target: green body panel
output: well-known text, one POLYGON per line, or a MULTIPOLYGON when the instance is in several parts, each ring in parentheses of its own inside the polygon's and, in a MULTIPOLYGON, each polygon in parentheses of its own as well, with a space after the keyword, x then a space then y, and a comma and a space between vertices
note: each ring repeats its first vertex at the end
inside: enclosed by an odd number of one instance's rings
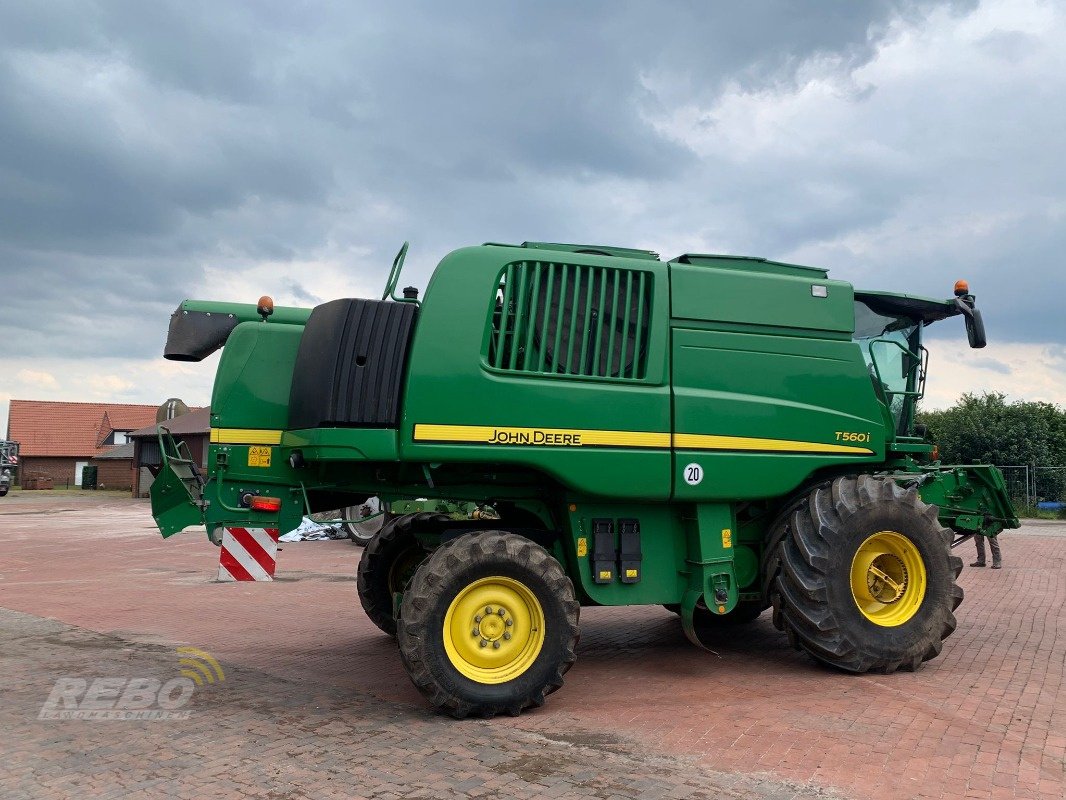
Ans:
POLYGON ((853 292, 849 283, 825 280, 824 273, 778 274, 736 269, 731 259, 707 260, 701 265, 670 263, 672 315, 675 319, 701 320, 752 325, 784 326, 813 332, 820 331, 842 334, 849 338, 854 326, 853 292), (812 296, 812 283, 826 288, 826 297, 812 296))
POLYGON ((723 500, 781 496, 790 492, 816 470, 846 462, 859 465, 884 462, 885 442, 883 407, 875 398, 859 347, 853 342, 794 336, 771 336, 674 327, 673 378, 675 432, 679 434, 711 434, 770 441, 737 442, 737 446, 755 448, 747 452, 731 449, 710 451, 694 448, 676 450, 674 475, 679 475, 689 462, 702 465, 706 479, 694 487, 678 479, 674 496, 687 500, 723 500), (760 452, 759 447, 789 446, 781 442, 796 441, 813 446, 824 445, 830 448, 845 444, 838 433, 860 434, 863 442, 848 442, 854 452, 838 453, 760 452))
POLYGON ((283 430, 287 427, 292 375, 303 327, 289 324, 281 325, 258 322, 246 322, 238 325, 229 336, 219 363, 211 404, 212 414, 212 427, 283 430))
POLYGON ((157 426, 157 439, 162 461, 161 468, 150 489, 152 512, 163 537, 167 538, 187 527, 204 523, 203 477, 193 459, 187 443, 177 443, 163 422, 157 426))
MULTIPOLYGON (((233 303, 212 301, 186 300, 179 305, 179 311, 200 312, 234 317, 240 322, 261 322, 262 318, 258 312, 256 304, 233 303)), ((287 307, 277 306, 268 318, 269 324, 291 324, 301 326, 305 325, 311 313, 311 309, 294 307, 287 307)))
POLYGON ((739 588, 734 566, 735 547, 732 536, 736 528, 733 506, 726 504, 700 503, 696 507, 695 520, 688 519, 687 528, 689 585, 686 592, 687 598, 682 598, 682 608, 704 597, 708 608, 715 607, 719 613, 725 613, 734 609, 739 599, 739 588))
MULTIPOLYGON (((918 488, 926 502, 938 505, 941 522, 959 532, 992 535, 1018 524, 998 471, 991 467, 943 467, 931 462, 931 445, 913 435, 913 406, 921 392, 920 360, 882 357, 888 372, 877 381, 860 342, 853 341, 856 295, 846 282, 827 280, 825 270, 740 257, 689 255, 664 264, 651 251, 529 242, 523 247, 489 245, 458 250, 442 259, 422 299, 403 371, 398 427, 328 427, 288 430, 290 387, 308 309, 278 309, 264 322, 251 305, 187 302, 182 308, 239 319, 224 345, 212 399, 212 442, 201 510, 178 475, 158 481, 152 508, 165 535, 187 526, 249 525, 292 529, 306 512, 351 506, 375 494, 395 511, 462 499, 499 508, 501 527, 528 531, 561 559, 586 605, 677 604, 688 627, 699 602, 718 614, 762 599, 768 539, 813 486, 842 474, 877 473, 918 488), (624 583, 618 568, 604 584, 592 573, 592 524, 596 520, 640 522, 640 577, 624 583), (244 501, 255 493, 282 499, 280 514, 251 512, 244 501), (574 327, 583 301, 588 328, 561 340, 567 318, 574 327), (541 285, 557 311, 535 311, 541 285), (592 342, 610 330, 605 363, 592 342), (611 367, 616 332, 621 346, 620 361, 611 367)), ((921 310, 907 346, 919 350, 922 324, 953 314, 953 302, 900 297, 921 310)), ((894 295, 877 294, 878 304, 891 310, 894 295)))
POLYGON ((656 604, 679 603, 688 581, 685 573, 686 546, 681 519, 675 506, 668 504, 601 503, 583 498, 572 497, 566 522, 569 535, 564 537, 565 563, 571 566, 571 577, 585 603, 603 605, 656 604), (640 520, 642 557, 641 566, 641 579, 638 583, 624 584, 617 580, 604 584, 594 583, 592 566, 593 546, 593 519, 610 519, 635 518, 640 520))
POLYGON ((160 472, 151 485, 150 492, 152 515, 164 539, 187 528, 204 524, 203 512, 190 495, 186 487, 172 466, 168 464, 160 472))
MULTIPOLYGON (((645 379, 625 382, 554 375, 503 374, 488 367, 484 359, 498 276, 507 263, 541 257, 516 248, 484 247, 455 251, 441 262, 425 294, 409 362, 400 445, 402 460, 451 463, 486 462, 521 466, 540 472, 577 493, 664 501, 671 495, 670 446, 658 449, 566 448, 517 445, 441 444, 414 441, 415 424, 663 432, 670 432, 670 392, 668 382, 668 326, 651 326, 645 379)), ((669 307, 667 265, 654 261, 566 253, 568 263, 611 266, 648 272, 652 282, 651 313, 665 316, 669 307)))
POLYGON ((393 429, 365 429, 320 428, 289 431, 282 435, 282 444, 287 451, 299 449, 309 461, 319 462, 380 461, 397 461, 399 457, 398 432, 393 429))

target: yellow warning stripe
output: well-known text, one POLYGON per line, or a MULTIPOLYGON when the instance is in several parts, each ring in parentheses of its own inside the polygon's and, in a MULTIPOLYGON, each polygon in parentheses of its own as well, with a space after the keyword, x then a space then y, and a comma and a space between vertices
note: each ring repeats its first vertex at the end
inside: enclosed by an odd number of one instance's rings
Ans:
POLYGON ((283 431, 277 430, 224 428, 211 428, 210 443, 222 444, 280 445, 283 431))
POLYGON ((873 454, 873 450, 866 448, 834 444, 789 440, 702 434, 684 434, 678 433, 673 436, 674 447, 680 449, 749 451, 803 453, 815 453, 873 454))
POLYGON ((505 426, 491 426, 415 424, 413 439, 417 442, 437 442, 485 444, 574 447, 595 446, 666 449, 672 446, 678 449, 867 455, 874 453, 871 449, 851 446, 801 441, 702 434, 671 434, 663 432, 544 428, 505 426))
POLYGON ((508 426, 478 426, 456 425, 415 424, 414 440, 442 442, 545 446, 604 446, 646 448, 669 448, 671 434, 655 432, 520 427, 508 426))

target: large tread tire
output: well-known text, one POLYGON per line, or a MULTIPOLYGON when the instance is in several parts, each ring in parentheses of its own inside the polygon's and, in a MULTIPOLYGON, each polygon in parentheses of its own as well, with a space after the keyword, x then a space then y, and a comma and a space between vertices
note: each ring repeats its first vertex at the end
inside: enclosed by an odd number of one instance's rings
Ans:
POLYGON ((575 662, 580 607, 573 586, 560 563, 541 546, 517 534, 500 531, 487 531, 463 535, 437 549, 419 568, 403 597, 398 636, 401 658, 413 683, 434 708, 459 719, 472 715, 489 718, 504 712, 516 717, 527 708, 542 706, 546 696, 563 685, 563 676, 575 662), (446 653, 444 620, 451 602, 472 583, 492 576, 516 580, 529 590, 541 606, 544 617, 544 641, 534 661, 519 676, 502 683, 481 683, 461 674, 446 653))
POLYGON ((425 522, 447 520, 447 515, 432 513, 418 513, 395 517, 388 521, 364 548, 357 572, 357 590, 362 607, 372 622, 381 630, 390 636, 396 636, 397 628, 393 613, 393 593, 405 589, 397 583, 404 577, 395 573, 394 568, 400 560, 419 562, 429 555, 414 535, 414 531, 425 522))
POLYGON ((962 569, 962 560, 951 554, 951 532, 939 524, 937 507, 925 504, 914 487, 906 489, 890 479, 864 475, 837 479, 813 489, 806 503, 792 514, 788 532, 779 545, 780 568, 772 590, 775 624, 787 633, 792 644, 820 662, 852 673, 910 671, 941 653, 943 640, 956 629, 954 611, 963 600, 963 590, 955 582, 962 569), (870 535, 889 530, 904 536, 918 553, 926 571, 926 590, 919 606, 909 619, 891 627, 873 622, 860 611, 851 584, 852 563, 860 546, 870 535))

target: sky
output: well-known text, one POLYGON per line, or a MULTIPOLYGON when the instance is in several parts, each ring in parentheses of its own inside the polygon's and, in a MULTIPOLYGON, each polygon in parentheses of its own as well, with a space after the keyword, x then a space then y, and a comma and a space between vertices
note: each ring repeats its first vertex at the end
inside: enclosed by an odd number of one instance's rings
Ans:
POLYGON ((648 248, 672 257, 685 252, 737 253, 819 266, 861 288, 949 297, 956 278, 968 278, 988 326, 989 347, 970 351, 958 318, 929 329, 931 364, 925 407, 947 407, 963 392, 1002 391, 1015 398, 1066 404, 1066 272, 1060 262, 1066 239, 1066 3, 1039 0, 899 1, 605 2, 234 2, 0 1, 0 431, 6 430, 7 398, 157 403, 176 395, 191 405, 208 404, 215 362, 175 363, 161 359, 170 314, 183 298, 253 302, 265 292, 279 304, 309 306, 339 297, 378 297, 400 243, 411 240, 403 283, 424 287, 435 265, 450 249, 483 242, 566 241, 648 248))

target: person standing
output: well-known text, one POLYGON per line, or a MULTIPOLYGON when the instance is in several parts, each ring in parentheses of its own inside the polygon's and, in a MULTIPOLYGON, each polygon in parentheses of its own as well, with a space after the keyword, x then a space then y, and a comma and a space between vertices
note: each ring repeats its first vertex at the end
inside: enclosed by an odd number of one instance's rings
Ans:
POLYGON ((972 567, 986 567, 985 546, 985 540, 987 537, 992 555, 992 569, 1000 569, 1002 566, 1001 553, 1001 549, 998 536, 986 537, 980 534, 975 534, 974 538, 977 552, 977 560, 969 565, 972 567))

